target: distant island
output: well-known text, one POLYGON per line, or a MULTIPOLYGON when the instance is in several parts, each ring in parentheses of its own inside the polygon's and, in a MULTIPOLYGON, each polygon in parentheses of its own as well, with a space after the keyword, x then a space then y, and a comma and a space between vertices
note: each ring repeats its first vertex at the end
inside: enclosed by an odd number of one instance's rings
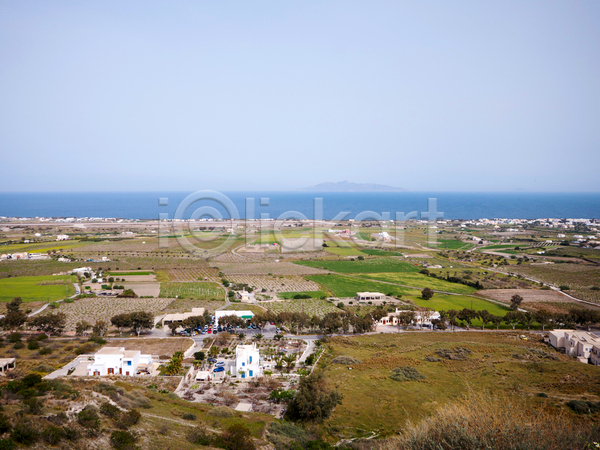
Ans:
POLYGON ((335 183, 333 182, 327 182, 304 188, 298 189, 300 191, 336 192, 395 192, 408 191, 403 188, 371 183, 356 183, 345 181, 335 183))

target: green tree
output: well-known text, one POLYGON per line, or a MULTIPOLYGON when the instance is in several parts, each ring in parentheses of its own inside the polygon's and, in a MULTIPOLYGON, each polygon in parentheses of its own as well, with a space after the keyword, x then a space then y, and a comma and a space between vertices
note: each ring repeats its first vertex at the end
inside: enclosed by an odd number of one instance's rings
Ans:
POLYGON ((144 329, 149 329, 153 328, 154 324, 154 316, 150 312, 138 311, 130 314, 131 326, 134 330, 138 336, 139 336, 144 329))
POLYGON ((123 328, 127 328, 132 326, 131 318, 129 313, 122 313, 114 316, 110 319, 113 326, 117 327, 118 330, 121 335, 122 333, 123 328))
POLYGON ((545 331, 545 326, 549 324, 553 316, 553 314, 547 310, 541 309, 534 313, 535 320, 540 323, 542 327, 542 331, 545 331))
POLYGON ((509 311, 504 317, 504 322, 510 325, 514 331, 516 325, 517 325, 522 322, 522 321, 521 317, 522 313, 518 311, 509 311))
POLYGON ((289 403, 288 407, 287 416, 293 420, 321 422, 329 417, 336 406, 341 404, 343 396, 336 392, 332 391, 328 388, 322 372, 313 372, 313 373, 300 379, 299 386, 293 398, 289 403))
POLYGON ((104 336, 108 328, 108 324, 105 322, 101 320, 97 321, 93 327, 93 334, 97 336, 102 337, 104 336))
POLYGON ((77 336, 81 336, 90 329, 93 328, 91 324, 84 320, 77 322, 75 329, 76 334, 77 336))
POLYGON ((434 292, 432 289, 428 288, 424 288, 421 292, 421 296, 424 300, 428 300, 432 298, 434 296, 434 292))
POLYGON ((6 305, 7 313, 0 323, 4 329, 12 330, 19 329, 27 322, 27 314, 19 309, 22 303, 22 299, 20 297, 16 297, 6 305))
POLYGON ((28 319, 28 325, 33 328, 45 333, 58 334, 62 333, 63 330, 66 325, 66 321, 67 315, 61 312, 33 316, 28 319))
POLYGON ((523 300, 523 297, 517 294, 516 294, 512 296, 510 301, 511 303, 510 308, 514 311, 518 310, 523 300))

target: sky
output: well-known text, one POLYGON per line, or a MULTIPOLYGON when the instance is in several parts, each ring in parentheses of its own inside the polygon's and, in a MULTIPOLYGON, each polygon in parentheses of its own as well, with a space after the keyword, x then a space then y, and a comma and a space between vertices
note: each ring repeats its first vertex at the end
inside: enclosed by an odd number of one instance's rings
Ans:
POLYGON ((0 5, 0 191, 99 191, 292 190, 328 181, 387 184, 415 191, 600 191, 600 1, 325 1, 105 1, 1 1, 0 5))

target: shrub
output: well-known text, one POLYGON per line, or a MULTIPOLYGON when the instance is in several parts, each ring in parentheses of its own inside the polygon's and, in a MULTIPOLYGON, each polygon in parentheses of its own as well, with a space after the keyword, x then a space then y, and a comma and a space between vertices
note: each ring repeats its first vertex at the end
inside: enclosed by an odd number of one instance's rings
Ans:
POLYGON ((570 400, 566 405, 573 410, 576 414, 592 414, 600 411, 600 402, 594 403, 594 402, 579 400, 570 400))
POLYGON ((21 341, 22 337, 21 333, 15 332, 11 333, 6 337, 6 338, 8 342, 12 343, 16 343, 21 341))
POLYGON ((10 435, 11 439, 16 442, 27 446, 31 445, 36 442, 39 438, 39 432, 28 422, 21 421, 16 423, 13 428, 10 435))
POLYGON ((4 414, 0 414, 0 435, 1 435, 11 430, 12 426, 10 421, 8 417, 4 414))
POLYGON ((27 346, 29 350, 36 350, 40 348, 40 345, 38 341, 31 341, 30 343, 29 341, 27 346))
POLYGON ((194 414, 186 413, 187 414, 183 414, 182 418, 185 420, 189 420, 192 421, 196 420, 196 416, 194 414))
POLYGON ((541 409, 530 408, 524 403, 514 404, 504 398, 489 397, 484 395, 475 395, 463 400, 443 406, 434 415, 423 420, 417 425, 409 425, 403 432, 402 437, 390 438, 380 446, 381 450, 475 450, 483 449, 492 450, 517 449, 540 450, 556 450, 585 448, 585 442, 598 441, 598 430, 591 424, 581 421, 573 421, 564 417, 559 420, 553 415, 541 409))
POLYGON ((137 410, 133 409, 127 412, 120 415, 118 419, 118 428, 126 429, 132 426, 137 424, 141 418, 141 414, 137 410))
POLYGON ((256 447, 252 439, 250 430, 242 423, 237 423, 228 427, 226 431, 219 437, 219 446, 227 450, 254 450, 256 447))
POLYGON ((413 367, 406 366, 408 367, 402 367, 393 369, 391 374, 389 378, 395 381, 400 381, 398 382, 407 381, 413 381, 421 379, 425 379, 425 376, 421 374, 418 370, 413 367))
POLYGON ((18 350, 23 348, 26 346, 21 342, 16 342, 13 346, 14 349, 18 350))
POLYGON ((53 353, 53 351, 52 349, 48 347, 44 347, 39 350, 39 354, 42 355, 48 355, 53 353))
POLYGON ((339 364, 352 365, 359 364, 362 362, 355 357, 343 355, 337 357, 332 360, 332 364, 339 364))
POLYGON ((100 407, 99 412, 105 416, 111 418, 117 417, 120 413, 120 412, 119 408, 107 402, 104 402, 100 407))
POLYGON ((65 434, 64 429, 56 426, 49 426, 42 431, 41 436, 43 441, 48 444, 54 446, 58 444, 61 441, 65 434))
POLYGON ((0 450, 13 450, 17 448, 15 443, 12 439, 8 438, 10 439, 0 439, 0 450))
POLYGON ((44 333, 43 333, 36 337, 37 342, 38 341, 43 341, 48 339, 48 336, 44 333))
POLYGON ((186 434, 186 439, 191 443, 199 445, 207 446, 212 444, 215 439, 214 435, 208 432, 204 427, 200 426, 192 429, 186 434))
POLYGON ((96 407, 91 405, 87 405, 82 411, 77 414, 77 420, 80 425, 85 428, 96 430, 100 427, 100 421, 96 407))
POLYGON ((111 433, 110 440, 112 447, 118 450, 130 450, 136 448, 135 444, 137 440, 137 435, 128 431, 122 431, 116 430, 111 433))
POLYGON ((209 410, 209 414, 215 417, 227 418, 232 417, 235 415, 233 410, 230 408, 223 406, 219 406, 221 407, 216 407, 210 411, 209 410))

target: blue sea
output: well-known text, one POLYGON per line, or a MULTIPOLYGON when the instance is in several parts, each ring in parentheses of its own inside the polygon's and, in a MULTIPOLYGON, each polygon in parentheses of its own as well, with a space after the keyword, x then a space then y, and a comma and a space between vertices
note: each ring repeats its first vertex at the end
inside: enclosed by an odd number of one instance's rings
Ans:
MULTIPOLYGON (((322 218, 330 220, 346 211, 345 219, 352 219, 366 211, 372 211, 378 214, 389 213, 392 220, 398 211, 407 214, 414 211, 419 215, 428 210, 428 199, 437 198, 437 210, 443 213, 445 219, 515 218, 527 219, 550 218, 600 218, 600 193, 522 193, 394 192, 345 192, 341 193, 289 192, 224 192, 219 195, 215 194, 205 195, 208 199, 199 200, 185 208, 181 207, 179 217, 183 218, 221 215, 228 219, 228 209, 239 218, 277 218, 281 216, 313 219, 315 215, 315 198, 322 198, 322 218)), ((202 196, 187 192, 103 192, 97 193, 0 193, 0 217, 89 217, 139 219, 157 219, 162 212, 172 218, 183 200, 191 194, 190 201, 202 196), (163 205, 159 207, 159 199, 163 199, 163 205)))

